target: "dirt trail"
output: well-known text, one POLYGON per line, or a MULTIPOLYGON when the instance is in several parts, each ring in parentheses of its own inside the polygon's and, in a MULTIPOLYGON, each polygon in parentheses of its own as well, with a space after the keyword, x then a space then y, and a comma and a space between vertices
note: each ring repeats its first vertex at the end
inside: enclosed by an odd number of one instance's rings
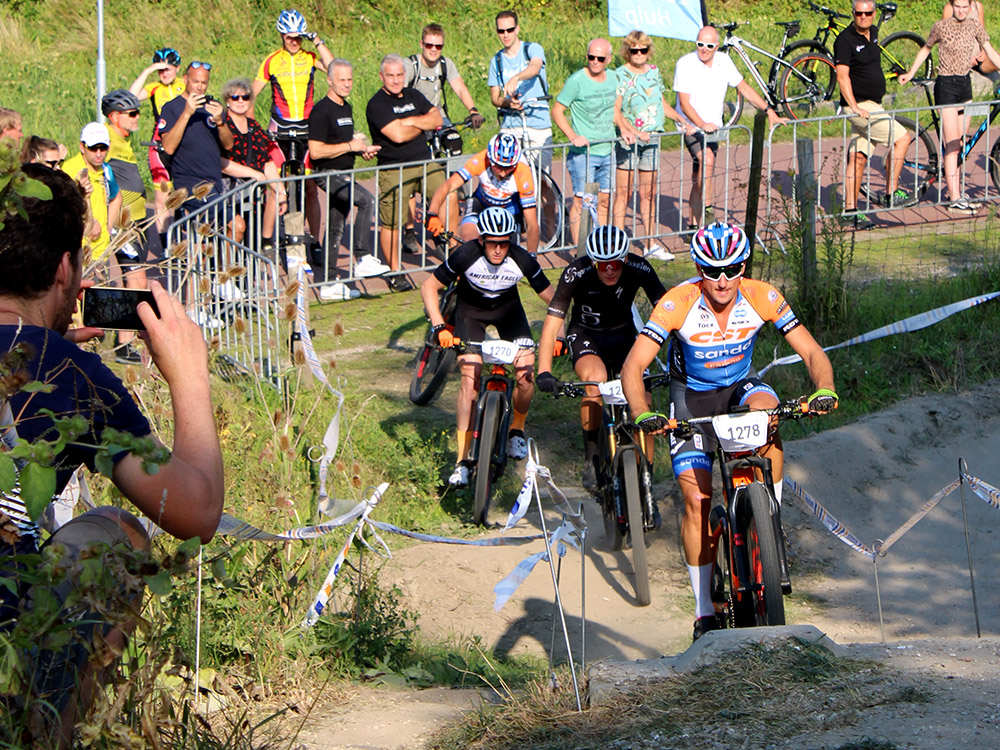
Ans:
MULTIPOLYGON (((995 596, 1000 540, 1000 512, 965 490, 983 639, 977 642, 959 492, 953 493, 894 546, 878 565, 886 639, 903 647, 857 646, 875 659, 882 653, 895 666, 926 681, 939 698, 924 713, 937 716, 928 726, 957 724, 996 739, 985 746, 999 746, 996 709, 982 697, 997 694, 998 638, 1000 634, 1000 597, 995 596), (923 647, 927 660, 903 659, 899 654, 915 654, 923 647)), ((959 458, 966 459, 971 475, 1000 486, 1000 391, 995 383, 970 392, 912 399, 847 426, 786 444, 787 473, 869 545, 893 532, 933 494, 956 478, 959 458)), ((563 560, 560 587, 574 656, 581 657, 581 616, 586 612, 586 661, 651 659, 685 650, 690 643, 693 606, 681 557, 678 532, 680 505, 669 485, 661 507, 665 524, 649 543, 653 604, 638 608, 632 595, 631 562, 625 553, 604 552, 603 526, 594 501, 585 501, 589 527, 583 586, 579 554, 572 552, 563 560)), ((540 542, 523 547, 469 548, 427 544, 396 551, 382 578, 400 584, 408 607, 420 612, 421 632, 436 638, 479 637, 502 653, 548 653, 553 636, 553 583, 546 563, 541 564, 500 612, 494 612, 492 588, 524 558, 540 548, 540 542)), ((783 518, 793 553, 793 596, 785 601, 789 623, 811 623, 840 644, 879 644, 880 629, 872 563, 829 534, 797 500, 785 500, 783 518)), ((305 743, 310 748, 408 748, 442 719, 475 700, 468 692, 439 690, 418 692, 359 691, 369 697, 339 713, 314 714, 305 743)), ((964 733, 935 744, 911 744, 912 728, 887 714, 865 725, 869 737, 885 727, 887 737, 908 747, 966 747, 964 733)), ((833 735, 811 740, 808 746, 835 747, 833 735)), ((583 492, 556 478, 572 498, 583 501, 583 492)), ((561 631, 556 631, 555 654, 565 656, 561 631)), ((537 514, 529 514, 525 530, 537 528, 537 514)))

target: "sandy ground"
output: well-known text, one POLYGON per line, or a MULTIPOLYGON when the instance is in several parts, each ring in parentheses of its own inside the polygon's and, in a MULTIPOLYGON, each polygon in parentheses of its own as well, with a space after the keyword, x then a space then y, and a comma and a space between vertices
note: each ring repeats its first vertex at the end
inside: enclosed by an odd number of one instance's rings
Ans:
MULTIPOLYGON (((873 713, 863 728, 866 737, 885 737, 903 747, 965 747, 975 740, 987 747, 999 747, 997 697, 1000 632, 1000 599, 996 593, 1000 513, 966 489, 965 494, 983 640, 977 638, 960 495, 957 490, 898 541, 877 565, 887 646, 882 645, 873 564, 828 533, 796 499, 785 500, 783 518, 792 551, 793 595, 785 600, 788 623, 810 624, 868 658, 882 658, 927 686, 937 698, 912 716, 873 713)), ((868 545, 888 537, 927 500, 957 477, 959 458, 966 460, 971 474, 1000 487, 1000 387, 995 383, 970 392, 913 399, 844 427, 786 444, 786 472, 868 545)), ((584 566, 574 551, 563 560, 559 585, 573 657, 576 661, 651 660, 682 651, 690 645, 693 604, 681 558, 678 532, 680 505, 673 486, 665 486, 662 529, 648 540, 653 604, 641 608, 634 603, 629 556, 604 551, 603 528, 597 507, 576 487, 564 487, 572 497, 584 502, 590 526, 584 566)), ((539 542, 523 547, 471 548, 426 544, 396 551, 382 578, 400 584, 408 606, 420 612, 421 632, 435 638, 477 637, 502 653, 567 654, 561 626, 553 629, 554 579, 543 562, 500 612, 494 611, 493 587, 525 557, 541 548, 539 542)), ((477 696, 463 691, 360 691, 350 705, 314 713, 301 740, 309 748, 412 748, 445 717, 473 704, 477 696)), ((838 747, 846 738, 862 736, 852 731, 803 739, 802 747, 838 747)), ((538 529, 536 512, 521 523, 525 533, 538 529)))

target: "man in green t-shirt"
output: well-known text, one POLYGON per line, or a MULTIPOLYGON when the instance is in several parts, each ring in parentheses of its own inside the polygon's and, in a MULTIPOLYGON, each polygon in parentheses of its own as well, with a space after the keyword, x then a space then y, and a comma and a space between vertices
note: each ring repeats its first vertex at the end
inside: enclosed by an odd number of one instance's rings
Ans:
POLYGON ((570 76, 559 95, 552 109, 552 119, 572 144, 567 160, 567 168, 571 177, 574 196, 570 212, 570 224, 573 243, 577 241, 585 187, 588 182, 599 183, 598 208, 598 224, 609 224, 608 210, 613 166, 612 150, 615 137, 614 120, 614 106, 616 98, 617 76, 606 69, 612 53, 611 43, 605 39, 599 38, 591 41, 587 48, 587 65, 570 76), (573 123, 567 118, 567 109, 573 123))

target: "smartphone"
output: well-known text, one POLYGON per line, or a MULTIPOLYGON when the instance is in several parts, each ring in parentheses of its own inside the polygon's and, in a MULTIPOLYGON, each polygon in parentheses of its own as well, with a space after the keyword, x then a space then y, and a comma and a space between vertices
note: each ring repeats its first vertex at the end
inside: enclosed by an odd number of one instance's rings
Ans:
POLYGON ((150 304, 154 312, 158 315, 158 309, 150 290, 104 287, 89 287, 84 290, 82 306, 83 325, 87 327, 95 327, 113 330, 146 330, 137 312, 138 303, 145 301, 150 304))

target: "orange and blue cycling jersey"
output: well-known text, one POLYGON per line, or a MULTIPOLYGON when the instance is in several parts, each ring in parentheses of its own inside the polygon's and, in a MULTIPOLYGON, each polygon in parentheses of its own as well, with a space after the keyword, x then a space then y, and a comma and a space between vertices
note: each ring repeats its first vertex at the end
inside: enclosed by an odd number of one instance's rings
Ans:
POLYGON ((706 391, 728 387, 748 377, 752 369, 752 354, 757 335, 766 322, 771 322, 785 336, 801 323, 779 291, 765 282, 744 278, 740 279, 736 299, 725 328, 721 327, 715 315, 703 297, 701 279, 696 277, 669 290, 656 305, 642 333, 660 345, 670 340, 670 376, 691 390, 706 391))
POLYGON ((312 109, 314 101, 314 76, 318 60, 314 53, 303 50, 293 55, 283 48, 265 58, 256 75, 256 80, 271 84, 272 96, 271 118, 279 125, 290 125, 307 120, 312 109))
POLYGON ((165 104, 183 93, 185 89, 185 84, 183 78, 178 77, 170 84, 164 84, 159 81, 155 81, 147 84, 143 87, 149 97, 153 111, 154 123, 158 122, 162 108, 165 104))
POLYGON ((522 161, 518 162, 513 172, 500 179, 488 166, 485 149, 472 157, 457 172, 466 183, 474 177, 479 176, 479 184, 474 194, 484 206, 499 206, 506 207, 517 200, 522 208, 530 208, 536 205, 534 181, 530 166, 522 161))

